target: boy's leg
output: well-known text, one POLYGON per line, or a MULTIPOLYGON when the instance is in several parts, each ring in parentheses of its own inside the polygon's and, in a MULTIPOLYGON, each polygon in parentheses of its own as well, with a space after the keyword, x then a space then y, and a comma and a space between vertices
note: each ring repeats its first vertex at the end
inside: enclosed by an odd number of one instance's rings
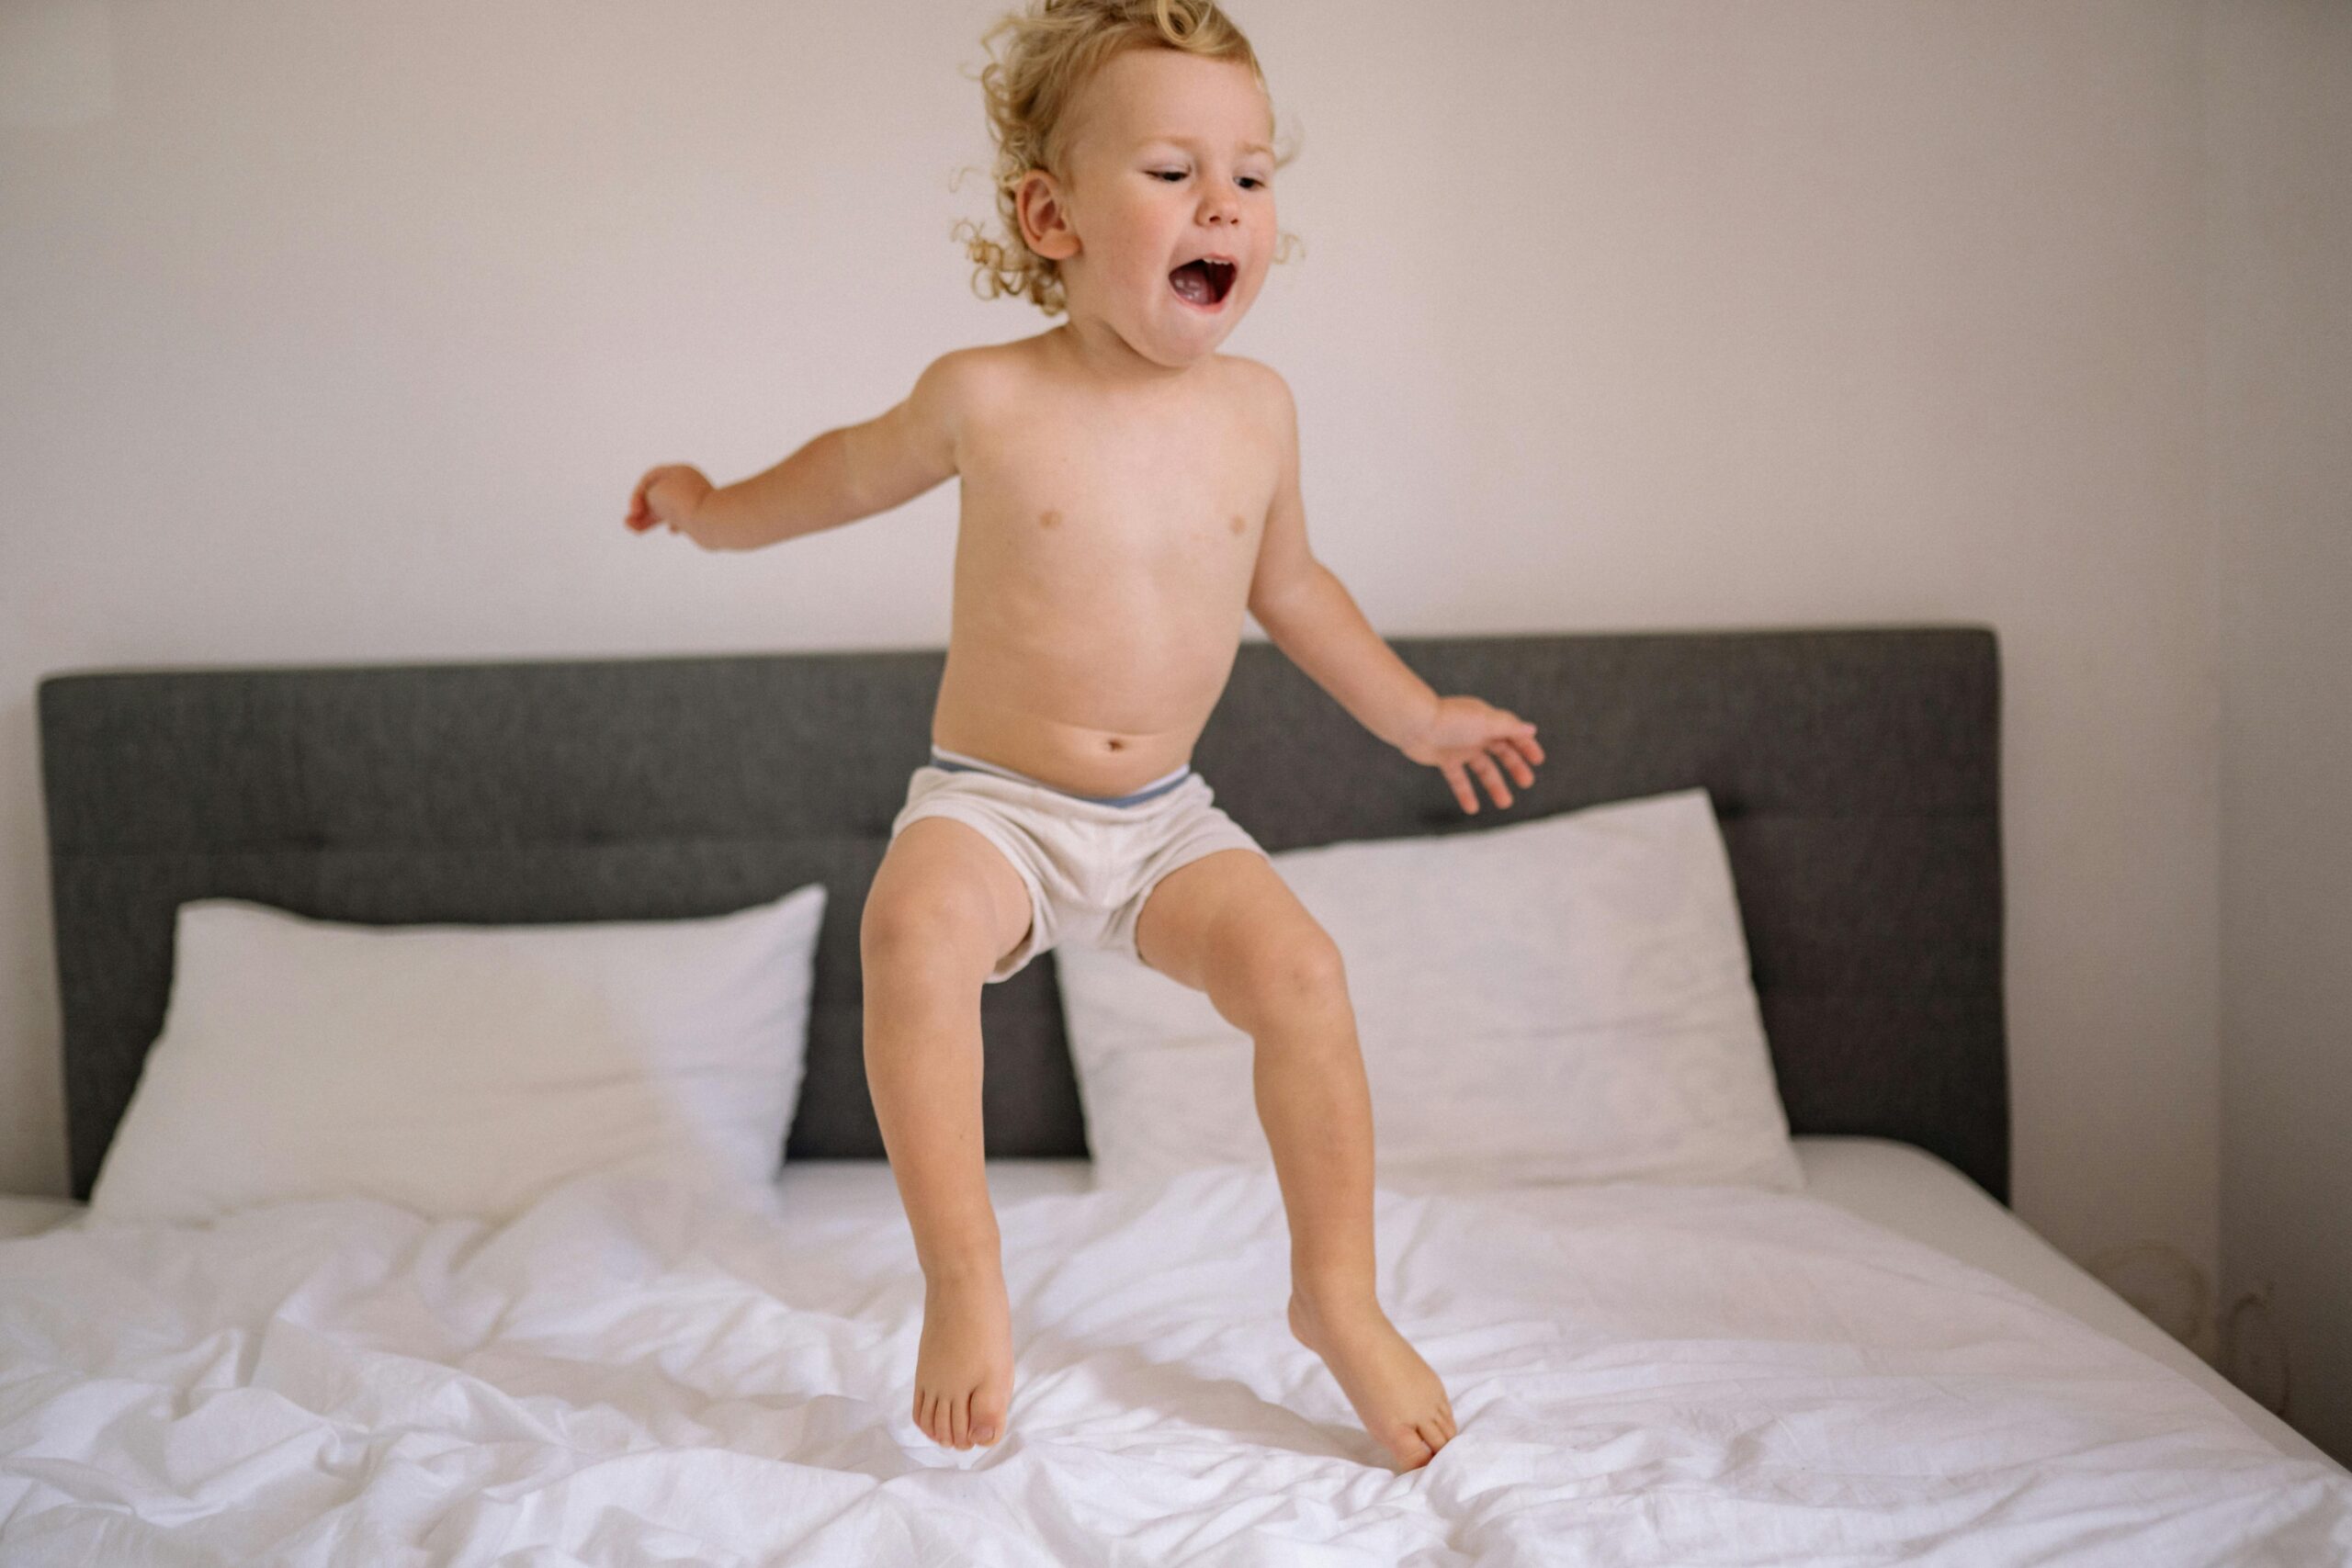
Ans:
POLYGON ((1027 886, 999 849, 967 823, 931 816, 908 823, 890 842, 865 900, 861 927, 865 1058, 870 1094, 926 1280, 925 1314, 912 1409, 915 1424, 945 1447, 991 1442, 1002 1433, 1012 1382, 1010 1317, 985 1170, 981 1099, 980 993, 998 959, 1026 936, 1032 915, 1027 886))
POLYGON ((1206 992, 1218 1013, 1253 1040, 1253 1089, 1291 1220, 1294 1278, 1304 1287, 1370 1296, 1376 1282, 1373 1229, 1373 1133, 1369 1092, 1336 947, 1261 853, 1231 848, 1190 862, 1159 879, 1137 917, 1136 941, 1141 961, 1191 988, 1206 992))
POLYGON ((1291 1225, 1294 1287, 1290 1310, 1292 1331, 1329 1364, 1372 1435, 1385 1442, 1407 1470, 1426 1462, 1455 1433, 1453 1416, 1441 1381, 1388 1321, 1376 1302, 1374 1232, 1374 1134, 1369 1091, 1339 950, 1261 853, 1229 848, 1184 863, 1155 885, 1136 921, 1136 953, 1147 965, 1208 995, 1217 1012, 1253 1041, 1253 1089, 1291 1225))

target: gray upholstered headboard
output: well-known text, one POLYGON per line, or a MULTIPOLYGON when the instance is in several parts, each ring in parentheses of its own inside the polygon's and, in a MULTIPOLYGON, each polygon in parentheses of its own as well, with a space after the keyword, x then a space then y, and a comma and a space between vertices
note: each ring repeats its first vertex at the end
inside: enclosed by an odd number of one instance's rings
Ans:
MULTIPOLYGON (((820 879, 831 889, 817 962, 808 1069, 786 1157, 883 1156, 863 1074, 858 931, 863 901, 913 767, 923 762, 944 649, 404 665, 63 671, 40 682, 40 706, 74 1195, 86 1199, 167 1003, 176 905, 202 896, 247 897, 316 918, 365 922, 543 922, 679 917, 729 911, 820 879)), ((1548 761, 1510 807, 1464 816, 1441 776, 1377 741, 1268 643, 1247 642, 1193 759, 1227 808, 1271 852, 1344 840, 1477 830, 1600 802, 1704 785, 1725 835, 1779 1083, 1794 1132, 1877 1134, 1933 1151, 2008 1201, 1996 637, 1984 626, 1392 637, 1393 649, 1440 692, 1475 694, 1539 724, 1548 761)), ((983 994, 986 1146, 991 1156, 1082 1156, 1087 1150, 1051 955, 983 994)))

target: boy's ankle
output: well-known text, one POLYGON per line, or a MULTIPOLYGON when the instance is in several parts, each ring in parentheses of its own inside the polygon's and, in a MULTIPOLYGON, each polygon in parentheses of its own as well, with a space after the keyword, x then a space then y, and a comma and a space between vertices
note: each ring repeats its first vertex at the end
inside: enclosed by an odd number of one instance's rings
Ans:
POLYGON ((922 1269, 928 1286, 953 1286, 1002 1281, 1001 1246, 993 1242, 959 1247, 922 1261, 922 1269))
POLYGON ((1374 1278, 1371 1271, 1358 1269, 1306 1269, 1293 1266, 1293 1294, 1310 1311, 1321 1314, 1354 1313, 1367 1309, 1379 1311, 1374 1278))

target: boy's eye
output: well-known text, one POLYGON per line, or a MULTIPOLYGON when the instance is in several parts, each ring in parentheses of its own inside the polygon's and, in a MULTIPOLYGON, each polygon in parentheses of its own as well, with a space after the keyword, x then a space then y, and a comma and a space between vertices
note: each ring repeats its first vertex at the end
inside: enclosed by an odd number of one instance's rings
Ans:
MULTIPOLYGON (((1185 171, 1160 170, 1153 172, 1157 177, 1178 179, 1185 178, 1185 171)), ((1262 188, 1264 182, 1250 176, 1243 176, 1241 183, 1252 188, 1262 188)))

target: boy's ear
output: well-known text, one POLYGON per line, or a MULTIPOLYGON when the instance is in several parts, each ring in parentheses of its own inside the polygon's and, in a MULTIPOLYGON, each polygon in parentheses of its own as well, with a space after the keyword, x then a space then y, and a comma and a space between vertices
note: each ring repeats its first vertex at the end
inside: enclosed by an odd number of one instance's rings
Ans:
POLYGON ((1080 249, 1078 238, 1069 225, 1057 183, 1049 172, 1034 169, 1028 172, 1016 192, 1016 209, 1021 223, 1023 242, 1033 253, 1046 259, 1060 260, 1074 254, 1080 249))

